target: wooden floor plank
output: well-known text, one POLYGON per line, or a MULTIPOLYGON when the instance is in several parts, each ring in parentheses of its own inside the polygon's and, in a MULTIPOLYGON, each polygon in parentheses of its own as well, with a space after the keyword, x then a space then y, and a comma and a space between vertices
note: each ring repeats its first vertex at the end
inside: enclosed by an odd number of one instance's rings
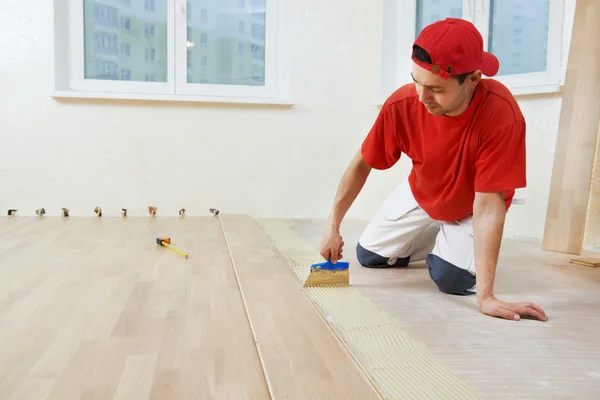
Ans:
POLYGON ((307 399, 312 398, 335 399, 375 399, 379 396, 327 325, 290 273, 283 260, 271 246, 254 220, 246 216, 221 216, 221 220, 237 274, 264 367, 274 398, 281 399, 307 399))
POLYGON ((543 239, 543 249, 573 254, 581 254, 584 245, 596 145, 599 132, 600 112, 600 82, 597 78, 598 66, 600 62, 600 50, 596 41, 589 38, 600 38, 600 2, 596 0, 577 0, 571 43, 567 66, 565 85, 561 109, 546 217, 546 221, 543 239))
POLYGON ((5 300, 0 307, 0 398, 71 399, 87 398, 102 399, 124 398, 131 399, 202 399, 206 398, 269 399, 269 393, 220 223, 216 218, 61 218, 16 218, 0 222, 4 229, 13 232, 0 248, 0 298, 5 300), (156 236, 171 236, 174 245, 191 254, 189 260, 155 242, 156 236))

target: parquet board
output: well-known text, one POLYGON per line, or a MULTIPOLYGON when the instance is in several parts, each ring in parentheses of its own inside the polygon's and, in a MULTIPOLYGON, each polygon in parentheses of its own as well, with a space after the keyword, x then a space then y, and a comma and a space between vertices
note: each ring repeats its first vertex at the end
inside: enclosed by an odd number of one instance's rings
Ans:
POLYGON ((279 254, 275 251, 254 220, 246 216, 222 216, 221 219, 251 323, 272 392, 277 399, 359 399, 363 400, 381 398, 356 365, 302 290, 279 254))
POLYGON ((219 217, 208 216, 199 218, 34 218, 28 217, 0 218, 0 232, 7 233, 0 247, 0 340, 0 399, 209 399, 306 399, 310 398, 361 399, 377 398, 376 393, 311 304, 252 219, 248 217, 225 217, 226 237, 233 246, 230 253, 219 217), (158 236, 170 236, 173 245, 189 253, 189 259, 155 243, 158 236), (241 292, 231 254, 240 278, 241 292), (251 328, 257 333, 258 348, 251 328))

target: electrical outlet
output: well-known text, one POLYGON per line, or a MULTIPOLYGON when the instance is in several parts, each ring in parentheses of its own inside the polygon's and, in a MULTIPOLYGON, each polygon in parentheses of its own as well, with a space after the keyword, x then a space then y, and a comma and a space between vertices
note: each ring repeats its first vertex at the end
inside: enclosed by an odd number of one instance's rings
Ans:
POLYGON ((513 198, 512 203, 513 204, 522 205, 526 203, 524 202, 526 202, 524 198, 513 198))

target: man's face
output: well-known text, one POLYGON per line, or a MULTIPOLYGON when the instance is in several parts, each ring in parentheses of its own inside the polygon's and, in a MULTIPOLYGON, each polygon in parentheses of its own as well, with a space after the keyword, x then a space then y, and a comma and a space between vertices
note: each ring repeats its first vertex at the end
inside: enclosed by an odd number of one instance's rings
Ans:
POLYGON ((438 116, 442 115, 455 116, 463 112, 465 108, 471 93, 479 79, 469 76, 461 86, 457 79, 451 78, 447 80, 413 63, 412 76, 421 102, 432 115, 438 116))

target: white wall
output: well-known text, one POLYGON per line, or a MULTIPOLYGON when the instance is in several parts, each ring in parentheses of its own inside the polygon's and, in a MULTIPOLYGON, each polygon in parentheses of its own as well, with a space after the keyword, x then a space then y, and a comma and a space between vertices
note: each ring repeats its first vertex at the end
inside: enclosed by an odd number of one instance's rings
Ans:
MULTIPOLYGON (((100 101, 57 102, 49 96, 53 86, 53 2, 46 0, 4 0, 0 20, 0 104, 2 115, 0 119, 0 212, 5 214, 7 208, 17 208, 19 215, 33 215, 37 208, 44 207, 49 215, 59 215, 61 207, 68 207, 73 215, 92 215, 94 206, 102 206, 105 215, 119 215, 121 207, 128 208, 130 216, 147 215, 147 205, 157 205, 159 216, 176 215, 179 208, 185 207, 190 215, 206 215, 209 207, 218 207, 225 213, 245 213, 258 217, 326 217, 341 175, 371 126, 379 110, 374 106, 379 88, 379 56, 381 3, 365 0, 308 0, 286 2, 290 20, 288 36, 293 56, 291 62, 291 94, 296 103, 292 108, 253 106, 100 101), (325 156, 333 150, 335 157, 325 156)), ((527 204, 513 207, 506 231, 507 235, 540 239, 542 235, 561 100, 559 95, 519 99, 528 122, 529 187, 518 194, 527 204), (540 161, 540 169, 532 166, 540 161)), ((388 172, 374 172, 348 217, 368 218, 398 179, 409 171, 406 159, 388 172)), ((567 19, 572 21, 573 0, 568 0, 567 19)))
MULTIPOLYGON (((114 102, 58 102, 49 97, 53 83, 53 2, 46 0, 5 0, 0 19, 0 74, 1 84, 0 155, 0 209, 19 208, 18 215, 33 215, 37 208, 44 207, 49 215, 59 215, 61 207, 68 207, 73 215, 94 215, 92 209, 99 204, 107 215, 118 215, 123 207, 130 208, 130 215, 147 215, 147 205, 155 204, 159 215, 176 215, 179 208, 186 207, 189 215, 207 213, 210 206, 228 213, 244 212, 256 216, 315 216, 327 213, 337 181, 378 110, 371 105, 377 89, 377 33, 378 7, 366 1, 319 1, 288 2, 293 53, 291 65, 291 91, 296 104, 292 109, 249 106, 114 102), (333 151, 337 156, 329 158, 325 155, 333 151)), ((378 185, 372 185, 353 215, 368 216, 370 202, 378 199, 378 185)))

